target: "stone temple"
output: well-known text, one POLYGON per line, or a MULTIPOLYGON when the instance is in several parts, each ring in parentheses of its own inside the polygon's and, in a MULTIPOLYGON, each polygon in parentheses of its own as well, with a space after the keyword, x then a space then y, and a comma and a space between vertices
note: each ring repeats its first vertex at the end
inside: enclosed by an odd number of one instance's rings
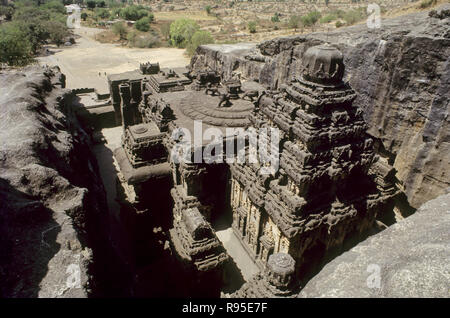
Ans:
MULTIPOLYGON (((123 195, 120 203, 126 206, 131 224, 139 228, 147 214, 152 214, 170 235, 170 251, 178 270, 190 279, 193 289, 200 290, 199 295, 207 295, 227 277, 227 266, 233 262, 231 249, 241 248, 258 272, 241 287, 221 294, 226 297, 286 297, 294 295, 326 259, 335 255, 371 231, 378 218, 393 209, 398 192, 394 185, 394 169, 375 155, 371 138, 366 133, 367 126, 362 116, 362 110, 352 105, 356 95, 350 86, 342 80, 345 68, 342 53, 331 45, 323 44, 308 49, 304 56, 301 75, 276 91, 268 90, 257 82, 241 79, 238 73, 227 79, 210 70, 161 70, 158 64, 144 64, 135 72, 110 77, 110 88, 117 119, 123 127, 122 146, 114 151, 114 156, 119 168, 117 187, 123 195), (223 145, 239 144, 238 136, 226 128, 278 130, 278 168, 268 173, 261 173, 267 164, 260 158, 256 163, 249 160, 251 153, 249 138, 244 139, 244 162, 230 163, 225 152, 214 162, 189 160, 176 163, 170 154, 183 137, 175 137, 177 129, 183 128, 193 136, 196 132, 196 121, 202 120, 201 133, 212 127, 223 134, 223 145), (234 245, 226 247, 216 233, 229 228, 234 245)), ((189 145, 187 157, 192 159, 209 147, 210 139, 189 145)), ((258 149, 265 143, 270 149, 269 140, 263 140, 258 149)))

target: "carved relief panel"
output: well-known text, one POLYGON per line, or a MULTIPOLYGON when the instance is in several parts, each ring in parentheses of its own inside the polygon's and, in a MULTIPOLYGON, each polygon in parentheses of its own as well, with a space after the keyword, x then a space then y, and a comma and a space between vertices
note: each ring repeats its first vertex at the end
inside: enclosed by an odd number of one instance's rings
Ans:
POLYGON ((258 250, 259 227, 260 219, 260 211, 256 206, 251 203, 249 203, 250 209, 249 207, 248 222, 248 238, 247 243, 248 241, 249 246, 255 253, 256 254, 258 250))
POLYGON ((260 251, 259 256, 261 260, 265 263, 267 262, 268 258, 273 252, 274 245, 273 238, 272 229, 267 219, 263 224, 262 229, 262 234, 259 239, 260 241, 260 251))
POLYGON ((286 237, 282 235, 280 240, 279 251, 280 252, 288 254, 289 250, 289 246, 290 242, 289 241, 286 237))
POLYGON ((269 216, 265 230, 266 235, 269 237, 274 244, 274 253, 276 253, 279 251, 279 247, 280 243, 281 233, 277 226, 272 220, 269 216))
POLYGON ((234 208, 238 207, 240 205, 241 187, 239 183, 239 182, 234 179, 232 179, 232 183, 231 190, 232 188, 231 199, 231 206, 234 208))
POLYGON ((289 177, 288 176, 287 186, 288 190, 294 194, 299 196, 300 190, 297 184, 289 177))

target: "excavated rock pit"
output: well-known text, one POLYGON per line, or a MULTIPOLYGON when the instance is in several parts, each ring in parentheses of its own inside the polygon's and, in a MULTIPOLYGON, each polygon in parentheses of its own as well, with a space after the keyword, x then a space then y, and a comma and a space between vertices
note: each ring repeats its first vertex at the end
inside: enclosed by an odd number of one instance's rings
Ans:
MULTIPOLYGON (((132 214, 123 203, 119 208, 115 198, 107 197, 104 184, 114 171, 111 145, 92 144, 92 138, 79 123, 71 107, 76 97, 64 87, 64 76, 56 69, 31 67, 20 70, 0 70, 0 126, 0 232, 0 297, 176 296, 186 296, 191 291, 178 289, 189 282, 190 277, 177 277, 178 269, 171 261, 172 256, 166 246, 165 228, 158 227, 158 216, 133 216, 125 226, 121 215, 132 214), (96 156, 104 158, 109 166, 98 167, 96 156), (124 237, 136 230, 135 236, 124 237), (137 240, 140 246, 132 250, 137 240), (139 256, 143 250, 149 253, 139 256)), ((302 56, 308 48, 328 40, 339 48, 345 55, 346 78, 357 93, 356 105, 362 108, 372 136, 378 141, 378 153, 387 158, 396 169, 400 187, 404 189, 410 204, 415 208, 444 192, 449 185, 450 142, 448 132, 449 90, 450 22, 448 16, 420 13, 383 21, 381 29, 369 30, 363 25, 340 29, 329 34, 319 33, 271 40, 259 44, 213 45, 201 46, 191 61, 191 69, 210 68, 227 77, 233 72, 241 73, 244 78, 257 81, 270 89, 275 89, 299 74, 302 56)), ((362 243, 328 263, 318 275, 311 279, 301 293, 300 297, 341 296, 445 296, 447 292, 441 283, 448 281, 448 269, 442 261, 448 247, 448 238, 444 233, 448 226, 448 194, 426 204, 413 216, 362 243), (384 272, 381 290, 362 290, 365 276, 358 276, 358 269, 375 262, 384 272), (422 277, 420 269, 431 269, 425 287, 408 285, 412 277, 422 277), (418 264, 418 271, 408 268, 411 259, 418 264), (377 250, 377 246, 387 246, 394 241, 393 248, 377 250), (339 280, 331 289, 328 277, 339 280), (404 244, 400 253, 396 248, 398 244, 404 244), (394 262, 382 258, 391 255, 394 262), (437 286, 434 293, 429 286, 437 286)), ((186 114, 195 111, 187 107, 186 114)), ((107 183, 108 188, 117 186, 107 183)))

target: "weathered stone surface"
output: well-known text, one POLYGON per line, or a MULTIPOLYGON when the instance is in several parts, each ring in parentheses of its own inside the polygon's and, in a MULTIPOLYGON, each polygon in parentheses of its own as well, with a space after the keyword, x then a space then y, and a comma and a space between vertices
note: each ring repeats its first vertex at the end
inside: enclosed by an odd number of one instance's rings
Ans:
POLYGON ((1 111, 0 152, 0 297, 86 297, 90 292, 92 250, 86 246, 86 229, 88 214, 97 213, 101 210, 103 188, 96 178, 95 170, 96 164, 87 148, 86 135, 79 127, 69 105, 71 96, 68 90, 61 89, 61 75, 58 69, 45 69, 34 67, 19 71, 2 71, 0 75, 0 107, 1 111))
MULTIPOLYGON (((370 134, 382 142, 383 148, 382 153, 389 157, 398 172, 397 177, 401 182, 412 206, 417 207, 442 193, 450 183, 449 171, 450 153, 449 133, 450 55, 450 23, 448 15, 435 15, 429 16, 427 11, 391 19, 383 19, 381 29, 368 29, 365 24, 339 29, 328 34, 318 33, 273 39, 259 44, 213 45, 201 46, 191 61, 191 69, 211 69, 228 77, 232 72, 241 74, 243 78, 257 80, 263 85, 273 88, 279 87, 301 73, 302 57, 308 48, 327 41, 338 47, 345 57, 346 72, 345 77, 358 95, 353 105, 363 108, 365 120, 369 123, 370 134)), ((450 8, 447 4, 436 11, 450 8)))
POLYGON ((426 203, 413 215, 375 235, 334 259, 323 268, 320 273, 310 280, 299 294, 300 297, 449 297, 450 275, 450 192, 426 203), (377 285, 376 275, 379 269, 380 276, 379 285, 377 285))

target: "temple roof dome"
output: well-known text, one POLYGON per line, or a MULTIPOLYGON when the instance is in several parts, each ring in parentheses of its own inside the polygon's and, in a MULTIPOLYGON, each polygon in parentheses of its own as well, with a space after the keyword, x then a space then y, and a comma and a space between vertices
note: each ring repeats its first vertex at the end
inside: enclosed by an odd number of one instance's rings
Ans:
POLYGON ((311 47, 303 54, 303 77, 307 80, 321 84, 331 84, 341 82, 345 68, 343 62, 343 54, 335 47, 328 44, 324 44, 311 47))

